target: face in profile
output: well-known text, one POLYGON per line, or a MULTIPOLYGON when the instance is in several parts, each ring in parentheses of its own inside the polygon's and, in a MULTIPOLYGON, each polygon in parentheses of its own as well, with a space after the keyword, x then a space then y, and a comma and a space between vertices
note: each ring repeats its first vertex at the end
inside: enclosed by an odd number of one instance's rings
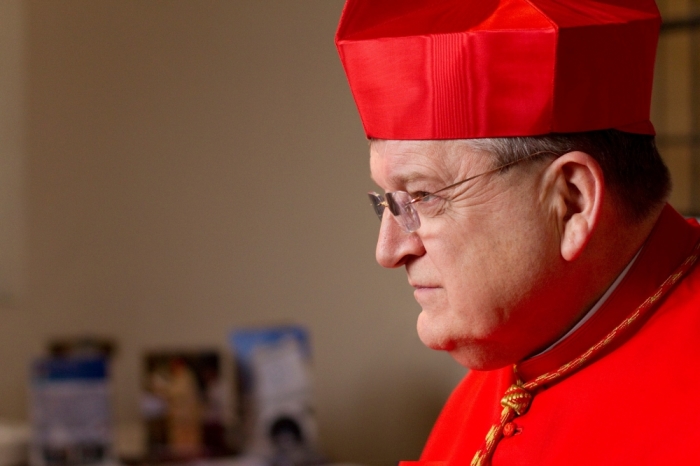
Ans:
MULTIPOLYGON (((430 348, 447 351, 465 366, 478 369, 494 368, 506 364, 504 355, 513 343, 530 339, 533 319, 537 319, 536 304, 552 271, 550 265, 559 261, 558 238, 553 230, 553 221, 539 199, 542 189, 541 164, 531 164, 485 175, 439 193, 439 198, 428 198, 434 204, 423 210, 416 204, 421 226, 411 234, 402 228, 388 209, 384 211, 377 243, 376 258, 380 265, 389 268, 404 267, 415 298, 422 308, 417 324, 419 338, 430 348)), ((412 197, 436 192, 447 186, 494 168, 491 156, 457 141, 374 141, 371 146, 370 161, 372 178, 384 192, 407 191, 412 197)))

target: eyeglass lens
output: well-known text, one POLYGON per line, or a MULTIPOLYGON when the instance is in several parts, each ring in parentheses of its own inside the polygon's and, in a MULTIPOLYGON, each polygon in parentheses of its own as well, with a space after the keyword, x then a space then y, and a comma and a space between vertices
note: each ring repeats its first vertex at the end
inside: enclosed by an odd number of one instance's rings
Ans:
POLYGON ((420 226, 420 220, 416 211, 411 202, 412 198, 407 192, 401 191, 386 193, 385 198, 377 193, 369 193, 369 197, 375 212, 381 221, 384 210, 387 206, 399 225, 407 232, 412 232, 417 230, 420 226))
POLYGON ((369 198, 372 206, 376 214, 381 221, 385 207, 381 196, 376 193, 368 193, 369 198))

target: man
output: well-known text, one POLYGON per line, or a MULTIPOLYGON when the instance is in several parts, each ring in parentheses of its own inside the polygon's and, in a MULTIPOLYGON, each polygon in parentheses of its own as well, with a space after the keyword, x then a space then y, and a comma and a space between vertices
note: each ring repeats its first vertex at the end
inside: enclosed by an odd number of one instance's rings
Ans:
POLYGON ((417 464, 569 465, 574 464, 700 464, 700 434, 693 401, 700 386, 700 372, 694 368, 700 358, 700 268, 694 265, 700 253, 700 225, 686 221, 665 202, 671 182, 655 147, 649 112, 654 58, 660 18, 653 0, 391 0, 348 0, 335 40, 369 139, 371 176, 385 194, 369 193, 381 224, 375 257, 384 268, 405 268, 421 310, 417 325, 420 338, 430 348, 447 351, 460 363, 472 370, 449 399, 417 464))

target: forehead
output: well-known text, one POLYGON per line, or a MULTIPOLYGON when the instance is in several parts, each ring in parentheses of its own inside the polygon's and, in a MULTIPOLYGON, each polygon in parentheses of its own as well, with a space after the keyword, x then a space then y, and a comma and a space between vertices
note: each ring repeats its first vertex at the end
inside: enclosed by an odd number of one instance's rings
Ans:
POLYGON ((470 167, 482 161, 485 157, 470 147, 463 141, 450 140, 432 141, 375 140, 370 143, 370 166, 372 179, 380 186, 386 189, 397 189, 418 181, 433 181, 448 184, 454 181, 455 177, 463 173, 468 172, 470 167))

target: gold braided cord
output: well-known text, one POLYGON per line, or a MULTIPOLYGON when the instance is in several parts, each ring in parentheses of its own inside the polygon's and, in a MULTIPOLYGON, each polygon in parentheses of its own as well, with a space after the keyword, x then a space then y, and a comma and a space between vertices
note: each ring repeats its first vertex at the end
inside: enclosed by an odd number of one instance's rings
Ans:
POLYGON ((515 411, 505 406, 501 413, 500 422, 492 426, 487 434, 484 444, 484 447, 476 453, 469 466, 483 466, 488 463, 491 453, 495 448, 502 435, 503 427, 515 417, 515 411))
MULTIPOLYGON (((544 385, 558 380, 580 368, 613 342, 643 315, 647 313, 653 306, 663 296, 683 277, 689 272, 700 256, 700 241, 698 241, 690 254, 674 273, 666 279, 653 295, 648 298, 629 316, 619 324, 601 340, 585 352, 571 361, 550 372, 543 374, 529 382, 525 383, 518 381, 506 391, 506 395, 500 403, 504 406, 499 422, 493 425, 489 431, 482 447, 472 459, 471 466, 484 466, 488 465, 498 443, 503 436, 503 430, 506 424, 510 422, 516 417, 526 411, 530 400, 534 397, 535 391, 544 385), (530 394, 530 399, 527 406, 516 411, 508 401, 508 394, 515 390, 523 390, 530 394)), ((517 375, 517 365, 513 365, 513 368, 517 375)))

